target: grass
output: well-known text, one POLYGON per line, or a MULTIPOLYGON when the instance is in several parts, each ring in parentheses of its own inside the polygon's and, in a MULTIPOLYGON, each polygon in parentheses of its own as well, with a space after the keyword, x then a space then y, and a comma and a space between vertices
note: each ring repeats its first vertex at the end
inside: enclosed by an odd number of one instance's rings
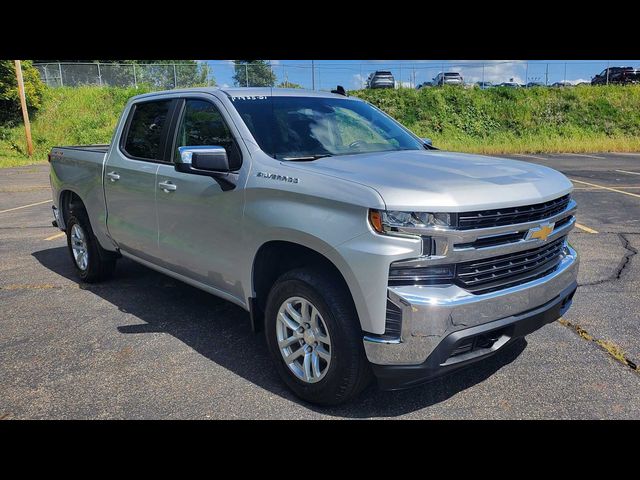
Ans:
POLYGON ((77 144, 109 143, 119 116, 128 99, 135 94, 146 93, 144 89, 87 86, 76 88, 66 87, 45 89, 42 108, 33 116, 31 127, 34 146, 34 155, 30 159, 27 154, 24 129, 22 125, 0 127, 0 168, 36 163, 46 162, 47 155, 53 146, 77 144))
POLYGON ((612 86, 598 87, 584 86, 572 88, 544 88, 520 89, 496 88, 487 90, 471 89, 449 86, 437 88, 390 90, 362 90, 351 93, 367 100, 388 113, 420 136, 431 138, 437 147, 448 150, 490 154, 517 153, 602 152, 617 151, 624 152, 640 150, 640 85, 612 86))
MULTIPOLYGON (((596 87, 512 89, 500 88, 484 90, 448 86, 436 88, 389 90, 365 90, 350 92, 354 96, 364 98, 384 110, 420 136, 431 138, 437 147, 448 150, 487 154, 530 153, 640 151, 640 85, 626 86, 612 86, 596 87)), ((45 91, 42 108, 32 120, 32 133, 36 152, 32 158, 27 157, 23 126, 19 125, 0 127, 0 167, 14 166, 46 161, 47 154, 52 146, 70 144, 108 143, 123 107, 130 96, 145 93, 145 89, 87 86, 78 88, 49 88, 45 91)))

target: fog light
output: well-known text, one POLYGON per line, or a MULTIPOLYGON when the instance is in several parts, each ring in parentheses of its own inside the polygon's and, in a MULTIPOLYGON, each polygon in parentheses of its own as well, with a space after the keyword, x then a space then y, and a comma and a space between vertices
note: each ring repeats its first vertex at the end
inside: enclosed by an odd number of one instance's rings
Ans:
POLYGON ((438 265, 423 267, 409 267, 395 266, 392 264, 389 271, 389 284, 402 285, 412 284, 415 285, 425 284, 444 283, 453 279, 455 272, 455 265, 438 265))

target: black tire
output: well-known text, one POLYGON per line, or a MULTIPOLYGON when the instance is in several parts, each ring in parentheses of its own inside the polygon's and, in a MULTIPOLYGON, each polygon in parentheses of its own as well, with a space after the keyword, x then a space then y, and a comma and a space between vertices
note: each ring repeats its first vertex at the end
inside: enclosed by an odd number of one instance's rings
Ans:
POLYGON ((67 244, 70 255, 77 274, 82 281, 89 283, 95 283, 107 279, 113 275, 117 258, 115 253, 104 250, 99 244, 93 232, 87 215, 84 210, 75 210, 71 214, 66 223, 67 244), (74 225, 78 225, 82 230, 86 236, 86 240, 88 256, 87 266, 84 270, 80 268, 74 257, 71 242, 71 233, 74 225))
POLYGON ((356 311, 349 293, 333 276, 319 270, 307 269, 296 269, 283 274, 275 283, 268 296, 265 314, 265 334, 268 347, 279 375, 291 390, 300 398, 311 403, 326 406, 335 405, 349 401, 361 392, 369 383, 372 377, 371 368, 364 351, 363 336, 356 311), (298 378, 289 368, 285 362, 278 346, 276 330, 277 314, 283 302, 291 297, 301 297, 309 301, 317 308, 325 323, 331 340, 331 361, 324 377, 316 383, 308 383, 298 378))

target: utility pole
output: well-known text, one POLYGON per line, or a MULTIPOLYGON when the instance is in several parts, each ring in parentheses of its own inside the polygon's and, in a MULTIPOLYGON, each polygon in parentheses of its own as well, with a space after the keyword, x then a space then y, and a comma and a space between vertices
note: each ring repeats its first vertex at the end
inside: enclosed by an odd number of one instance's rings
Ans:
POLYGON ((33 155, 33 145, 32 141, 29 117, 26 102, 21 64, 21 60, 15 60, 15 65, 18 88, 21 105, 22 112, 25 129, 26 138, 28 155, 31 156, 33 155))
POLYGON ((548 85, 548 77, 549 69, 549 65, 547 62, 546 66, 545 77, 545 85, 548 85))
POLYGON ((312 82, 312 90, 315 90, 315 67, 314 60, 311 60, 311 64, 312 82))

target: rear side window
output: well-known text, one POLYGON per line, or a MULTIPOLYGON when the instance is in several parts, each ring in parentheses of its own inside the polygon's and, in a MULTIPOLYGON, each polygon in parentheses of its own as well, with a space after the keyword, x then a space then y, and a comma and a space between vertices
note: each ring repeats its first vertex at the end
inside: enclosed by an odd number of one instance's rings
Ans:
POLYGON ((163 160, 162 141, 163 135, 163 131, 166 125, 168 114, 170 108, 171 100, 151 102, 140 103, 136 105, 130 124, 124 146, 126 153, 133 157, 150 160, 163 160))

